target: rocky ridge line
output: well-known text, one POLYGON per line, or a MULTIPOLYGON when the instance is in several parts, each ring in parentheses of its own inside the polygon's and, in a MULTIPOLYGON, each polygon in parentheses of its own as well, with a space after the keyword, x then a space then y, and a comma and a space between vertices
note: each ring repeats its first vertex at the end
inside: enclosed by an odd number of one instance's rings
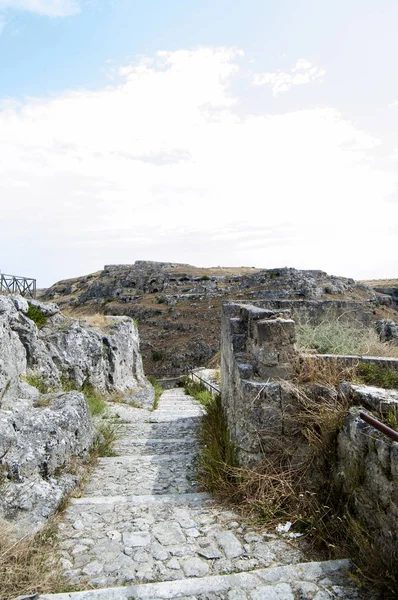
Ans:
MULTIPOLYGON (((353 279, 331 276, 319 270, 299 270, 292 268, 269 269, 241 268, 199 268, 183 264, 137 261, 131 265, 106 265, 103 270, 86 276, 58 282, 44 292, 45 300, 53 300, 79 314, 98 312, 106 314, 128 315, 137 320, 143 342, 141 348, 146 372, 158 377, 180 375, 190 369, 207 364, 219 349, 219 338, 221 305, 224 300, 282 300, 295 299, 321 301, 326 300, 353 300, 373 310, 383 303, 391 304, 391 298, 379 295, 369 286, 356 284, 353 279), (205 318, 206 327, 202 327, 205 318)), ((392 316, 380 314, 379 319, 392 316)))

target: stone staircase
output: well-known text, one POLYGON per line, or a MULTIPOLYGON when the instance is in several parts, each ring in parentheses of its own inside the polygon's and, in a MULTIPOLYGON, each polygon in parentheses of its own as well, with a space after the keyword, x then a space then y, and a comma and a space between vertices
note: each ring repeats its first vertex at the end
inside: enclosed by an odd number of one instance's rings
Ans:
POLYGON ((121 433, 116 449, 119 456, 101 459, 86 486, 82 497, 73 499, 60 526, 59 537, 64 572, 71 582, 85 591, 40 596, 40 600, 117 600, 182 598, 186 600, 328 600, 334 598, 360 598, 357 592, 347 581, 346 572, 348 561, 307 562, 299 548, 292 542, 270 533, 259 532, 243 523, 237 515, 216 505, 208 495, 201 492, 195 479, 196 463, 198 452, 198 428, 203 408, 180 388, 163 392, 157 410, 153 412, 124 405, 110 404, 110 411, 121 418, 121 433))

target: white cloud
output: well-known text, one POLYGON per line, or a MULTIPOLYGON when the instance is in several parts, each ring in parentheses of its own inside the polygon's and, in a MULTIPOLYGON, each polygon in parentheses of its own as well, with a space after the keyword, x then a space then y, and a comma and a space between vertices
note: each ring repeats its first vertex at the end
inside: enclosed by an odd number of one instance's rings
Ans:
POLYGON ((42 15, 57 17, 61 17, 78 14, 80 10, 77 0, 0 0, 0 9, 13 9, 24 10, 42 15))
POLYGON ((325 74, 325 70, 312 65, 313 64, 305 59, 299 59, 296 64, 289 73, 281 71, 269 72, 254 74, 252 81, 253 85, 259 86, 270 85, 274 98, 285 92, 289 91, 293 86, 306 84, 317 80, 321 80, 325 74))
POLYGON ((232 96, 230 84, 237 72, 236 50, 203 48, 198 50, 163 53, 124 68, 119 83, 96 91, 69 92, 50 99, 30 99, 23 103, 7 102, 0 106, 0 219, 2 226, 0 249, 3 270, 39 277, 39 285, 49 284, 58 279, 96 270, 109 262, 133 262, 137 259, 168 260, 204 265, 219 264, 319 268, 354 276, 362 269, 382 267, 395 246, 394 236, 387 231, 390 222, 398 222, 398 204, 388 203, 388 219, 375 219, 375 214, 383 214, 383 201, 398 189, 398 175, 374 167, 371 154, 380 142, 348 121, 332 107, 276 114, 253 115, 245 111, 245 98, 232 96))

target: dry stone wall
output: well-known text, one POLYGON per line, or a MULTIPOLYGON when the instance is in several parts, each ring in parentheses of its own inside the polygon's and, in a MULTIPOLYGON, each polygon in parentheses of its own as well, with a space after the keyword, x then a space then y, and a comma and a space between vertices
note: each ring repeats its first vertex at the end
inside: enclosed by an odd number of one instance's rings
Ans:
MULTIPOLYGON (((224 304, 222 319, 222 402, 232 442, 236 449, 240 465, 253 464, 269 456, 288 440, 294 463, 299 464, 310 449, 302 434, 297 420, 298 404, 297 396, 290 382, 294 362, 299 356, 294 347, 294 323, 286 313, 245 304, 224 304)), ((386 550, 386 554, 396 552, 398 541, 398 444, 365 423, 359 416, 360 411, 369 411, 391 425, 398 422, 398 392, 367 386, 345 383, 335 389, 319 386, 318 399, 321 405, 325 396, 344 394, 354 406, 348 412, 337 442, 337 463, 334 482, 339 493, 353 504, 356 513, 363 526, 370 530, 386 550)), ((342 357, 343 362, 351 357, 342 357)))
POLYGON ((338 466, 335 483, 337 487, 351 502, 360 520, 379 542, 380 546, 393 556, 398 547, 398 443, 367 424, 358 416, 362 409, 383 415, 383 421, 397 423, 398 411, 398 392, 365 386, 352 385, 349 392, 358 405, 350 410, 338 438, 338 466))
POLYGON ((295 412, 295 401, 288 385, 278 380, 289 380, 292 374, 294 361, 297 355, 294 345, 295 341, 294 321, 289 318, 289 312, 268 310, 249 305, 232 303, 223 305, 222 328, 222 348, 221 363, 222 401, 232 441, 238 452, 238 458, 241 464, 250 464, 258 461, 265 453, 273 451, 275 439, 290 433, 291 414, 295 412))

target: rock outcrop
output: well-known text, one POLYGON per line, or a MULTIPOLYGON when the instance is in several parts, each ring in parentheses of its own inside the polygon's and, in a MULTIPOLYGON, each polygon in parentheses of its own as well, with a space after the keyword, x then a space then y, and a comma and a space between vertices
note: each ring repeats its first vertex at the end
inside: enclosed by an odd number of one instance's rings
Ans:
POLYGON ((72 473, 72 464, 76 458, 85 459, 93 442, 93 425, 84 393, 64 390, 78 390, 90 386, 103 393, 123 393, 125 401, 134 400, 135 404, 151 404, 154 391, 144 376, 136 325, 129 317, 101 318, 100 322, 72 319, 61 314, 58 306, 25 299, 19 296, 0 296, 0 518, 16 522, 20 530, 36 528, 54 511, 65 494, 75 486, 79 478, 72 473))
POLYGON ((90 384, 101 392, 118 392, 129 393, 137 403, 141 397, 151 387, 145 377, 140 353, 138 331, 132 319, 120 316, 102 318, 99 325, 89 319, 73 319, 62 315, 55 304, 47 304, 32 300, 26 300, 19 296, 0 296, 0 340, 2 349, 0 357, 0 398, 24 397, 29 392, 23 379, 35 380, 42 391, 62 391, 64 385, 70 388, 80 389, 84 384, 90 384), (41 316, 39 328, 33 321, 41 316), (32 307, 36 310, 32 315, 32 307))
POLYGON ((137 320, 143 340, 142 349, 145 371, 159 377, 184 374, 190 369, 207 364, 220 348, 220 318, 222 301, 230 300, 239 301, 243 299, 257 302, 263 300, 270 302, 296 300, 312 300, 319 303, 325 300, 331 302, 358 301, 358 308, 367 312, 378 311, 376 318, 392 318, 388 313, 391 297, 380 296, 369 286, 355 284, 353 279, 331 276, 321 271, 299 270, 291 268, 269 269, 258 269, 249 267, 231 268, 199 268, 184 264, 137 261, 131 265, 106 265, 102 271, 89 275, 56 283, 43 294, 46 300, 55 301, 78 314, 96 312, 112 315, 127 315, 137 320))
POLYGON ((380 336, 381 341, 393 342, 398 344, 398 325, 395 321, 387 319, 383 319, 375 322, 376 331, 380 336))

